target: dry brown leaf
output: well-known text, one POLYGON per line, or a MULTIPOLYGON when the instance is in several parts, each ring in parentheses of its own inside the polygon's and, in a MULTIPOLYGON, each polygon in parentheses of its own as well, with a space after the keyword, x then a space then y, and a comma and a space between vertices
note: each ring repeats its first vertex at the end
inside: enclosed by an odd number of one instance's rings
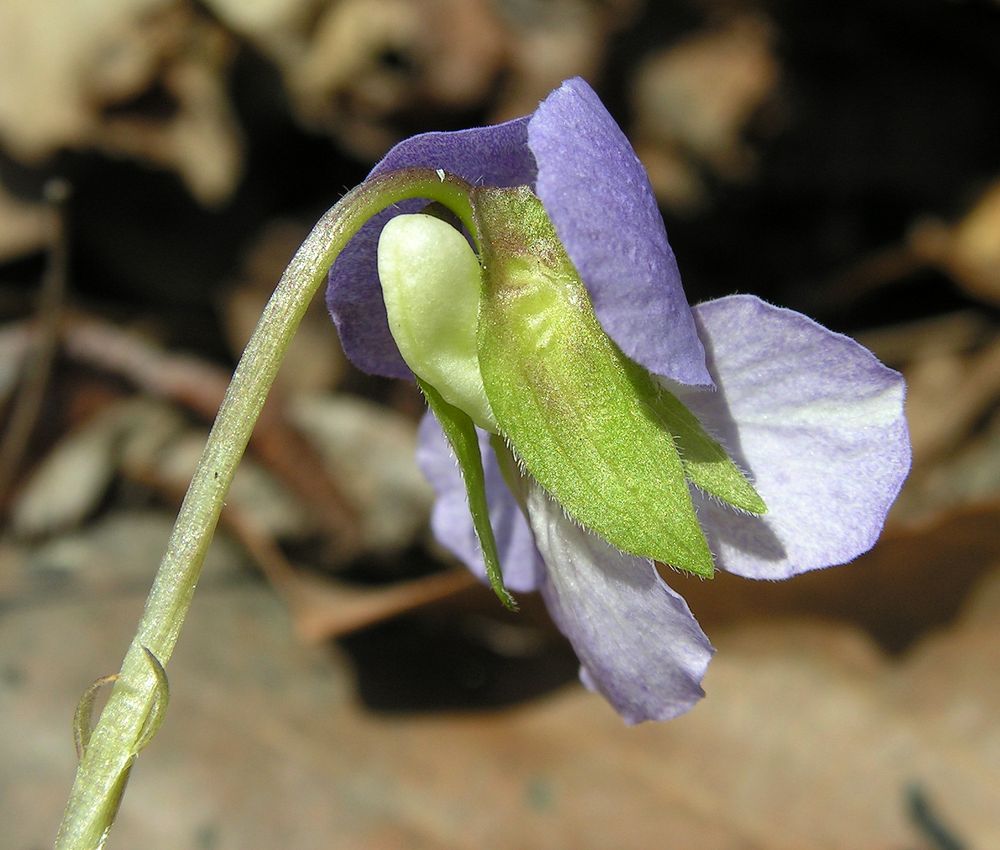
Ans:
MULTIPOLYGON (((180 413, 165 403, 140 397, 118 401, 63 438, 31 473, 14 500, 11 512, 11 530, 22 537, 49 534, 76 526, 95 510, 115 476, 143 471, 156 475, 163 485, 183 494, 205 446, 207 430, 189 428, 180 413)), ((278 536, 301 534, 309 527, 302 506, 251 457, 239 466, 227 501, 267 534, 278 536)))
POLYGON ((466 110, 485 99, 499 70, 506 39, 489 2, 481 0, 346 0, 328 6, 299 52, 285 54, 284 76, 299 117, 307 126, 320 127, 336 135, 340 143, 360 157, 376 158, 398 139, 390 124, 397 114, 415 112, 424 104, 439 110, 466 110))
MULTIPOLYGON (((108 323, 86 318, 76 317, 65 324, 64 348, 70 356, 109 371, 134 383, 146 392, 185 405, 207 420, 214 419, 230 378, 224 370, 197 358, 165 352, 135 335, 108 323)), ((317 523, 329 531, 343 557, 351 556, 357 546, 354 508, 342 495, 340 485, 326 473, 317 448, 289 422, 279 392, 269 397, 251 437, 250 448, 260 462, 300 498, 302 504, 311 512, 317 523)))
POLYGON ((98 148, 116 156, 132 157, 177 171, 193 194, 204 203, 217 204, 230 195, 242 169, 241 141, 226 93, 225 79, 233 48, 230 36, 182 0, 83 0, 67 4, 56 0, 9 0, 0 5, 0 77, 6 81, 0 94, 0 140, 15 158, 34 165, 63 148, 98 148))
POLYGON ((874 549, 847 565, 811 572, 784 582, 753 582, 720 571, 711 583, 670 574, 671 585, 684 596, 710 635, 718 625, 797 614, 856 623, 886 647, 899 650, 911 644, 918 635, 930 628, 944 625, 954 618, 974 585, 994 563, 1000 561, 1000 503, 968 505, 917 523, 890 525, 874 549))
POLYGON ((993 325, 985 314, 975 310, 962 310, 936 315, 923 319, 889 325, 855 334, 855 338, 886 364, 898 369, 933 357, 965 355, 976 350, 989 340, 993 332, 993 325))
POLYGON ((697 33, 652 56, 638 67, 632 98, 636 119, 633 129, 637 150, 649 169, 656 194, 666 203, 688 209, 702 202, 704 190, 696 171, 706 166, 725 180, 745 180, 752 171, 756 157, 744 139, 747 122, 773 94, 780 72, 772 47, 772 26, 761 17, 736 17, 720 29, 697 33))
MULTIPOLYGON (((518 4, 516 11, 506 10, 505 21, 509 34, 508 61, 510 68, 499 102, 493 112, 493 120, 504 120, 532 113, 542 99, 563 80, 574 75, 584 76, 596 84, 601 72, 601 63, 610 29, 611 13, 595 4, 584 4, 571 0, 555 0, 555 2, 518 4)), ((626 23, 624 13, 620 24, 626 23)))
POLYGON ((548 92, 563 79, 577 74, 597 79, 610 35, 629 24, 642 5, 635 0, 594 3, 583 0, 522 0, 515 4, 499 4, 483 0, 346 0, 317 7, 306 0, 270 0, 261 4, 240 4, 227 0, 210 0, 209 5, 223 21, 257 46, 279 69, 300 121, 335 136, 341 146, 362 158, 375 160, 417 120, 427 125, 426 116, 488 110, 491 123, 531 112, 548 92))
POLYGON ((17 323, 0 326, 0 404, 4 404, 9 400, 22 377, 24 364, 31 350, 35 338, 30 326, 24 323, 17 323))
POLYGON ((595 3, 584 0, 520 0, 516 3, 498 4, 497 8, 508 33, 505 72, 499 96, 490 113, 490 124, 530 114, 547 95, 564 80, 573 76, 583 76, 596 86, 601 81, 610 40, 635 21, 642 8, 641 0, 605 0, 595 3))
POLYGON ((42 250, 48 242, 50 220, 50 212, 44 204, 27 202, 10 195, 0 183, 0 263, 42 250))
POLYGON ((205 5, 229 27, 264 48, 266 53, 279 52, 292 31, 304 30, 317 5, 316 0, 255 0, 251 3, 240 0, 205 0, 205 5))
MULTIPOLYGON (((262 533, 275 538, 293 537, 304 534, 314 528, 308 519, 309 513, 297 499, 256 460, 251 457, 242 460, 236 472, 226 500, 227 510, 230 506, 262 533)), ((181 494, 185 492, 206 444, 208 430, 188 429, 167 445, 154 452, 133 452, 129 460, 130 468, 154 475, 164 487, 181 494)))
POLYGON ((290 401, 289 410, 292 421, 308 436, 328 465, 328 475, 339 482, 346 497, 357 510, 359 539, 362 550, 369 553, 391 553, 413 544, 425 533, 434 493, 415 464, 416 430, 413 423, 387 408, 349 396, 303 397, 290 401))
MULTIPOLYGON (((149 433, 146 426, 155 426, 161 421, 157 415, 150 416, 148 403, 126 401, 113 405, 64 437, 31 473, 15 497, 11 511, 11 530, 17 535, 32 536, 52 533, 76 526, 94 510, 117 473, 122 441, 129 432, 149 433)), ((170 411, 157 410, 156 414, 170 415, 170 411)))
POLYGON ((968 310, 881 329, 860 335, 858 339, 886 363, 902 371, 907 379, 907 413, 914 453, 914 467, 894 510, 897 517, 926 518, 967 504, 995 501, 1000 495, 1000 338, 986 313, 968 310))
POLYGON ((1000 336, 977 351, 963 356, 946 354, 917 361, 904 371, 908 386, 907 411, 916 464, 925 463, 936 455, 960 445, 972 428, 984 415, 996 410, 1000 394, 1000 336))
POLYGON ((933 516, 962 505, 995 503, 1000 497, 1000 413, 995 413, 990 424, 980 433, 964 441, 958 451, 939 459, 931 468, 916 476, 899 503, 900 516, 933 516))
POLYGON ((1000 304, 1000 179, 989 187, 967 213, 953 226, 937 220, 924 219, 917 223, 908 236, 908 244, 918 257, 941 267, 964 289, 972 296, 993 304, 1000 304))

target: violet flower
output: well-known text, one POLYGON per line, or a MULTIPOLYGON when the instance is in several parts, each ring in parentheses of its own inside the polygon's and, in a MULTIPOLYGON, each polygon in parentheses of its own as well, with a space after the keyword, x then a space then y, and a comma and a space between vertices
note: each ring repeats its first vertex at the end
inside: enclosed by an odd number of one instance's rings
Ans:
MULTIPOLYGON (((549 95, 533 115, 493 127, 421 135, 398 144, 375 168, 370 177, 413 166, 439 169, 480 187, 531 187, 583 283, 600 326, 615 346, 691 413, 753 484, 747 488, 757 502, 710 494, 690 469, 689 446, 670 428, 685 463, 685 492, 716 567, 750 578, 779 579, 851 560, 872 546, 909 469, 910 449, 903 409, 904 381, 859 344, 802 316, 746 295, 735 295, 689 308, 648 177, 620 129, 585 82, 574 78, 549 95)), ((478 430, 489 516, 506 585, 516 591, 541 590, 552 617, 579 655, 583 683, 604 695, 628 723, 674 717, 689 709, 703 694, 700 684, 713 650, 683 599, 666 585, 649 558, 626 553, 586 527, 574 505, 561 504, 534 479, 519 442, 499 428, 521 466, 520 474, 494 452, 504 446, 478 430)), ((349 359, 366 372, 395 377, 412 377, 390 330, 376 264, 378 239, 389 217, 421 209, 421 201, 408 201, 372 219, 345 248, 331 270, 327 302, 349 359)), ((429 413, 421 424, 418 460, 438 494, 431 521, 437 538, 474 571, 485 577, 486 568, 462 477, 438 422, 429 413)))

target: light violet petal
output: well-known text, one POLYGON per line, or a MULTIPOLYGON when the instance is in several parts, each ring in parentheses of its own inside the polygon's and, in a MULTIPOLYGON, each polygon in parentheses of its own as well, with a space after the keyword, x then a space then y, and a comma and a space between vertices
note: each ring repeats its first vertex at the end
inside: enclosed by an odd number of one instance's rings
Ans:
MULTIPOLYGON (((487 583, 485 567, 469 509, 465 487, 457 462, 437 421, 429 411, 421 422, 418 435, 417 462, 438 495, 430 518, 432 529, 438 541, 470 568, 483 582, 487 583)), ((511 591, 524 592, 537 589, 543 573, 542 561, 527 523, 516 501, 505 484, 487 435, 479 430, 480 443, 490 515, 505 583, 511 591)))
POLYGON ((681 283, 680 275, 646 171, 623 133, 589 85, 580 78, 569 80, 548 96, 528 122, 528 144, 538 164, 536 191, 589 292, 600 324, 625 354, 655 373, 686 385, 712 385, 704 354, 681 283))
MULTIPOLYGON (((386 221, 397 214, 417 212, 427 204, 422 199, 402 203, 371 219, 348 244, 331 268, 326 296, 329 309, 346 354, 355 365, 364 371, 389 377, 408 378, 411 374, 399 353, 390 333, 376 267, 376 252, 379 234, 386 221)), ((419 135, 399 143, 375 166, 369 177, 408 167, 442 169, 471 183, 502 187, 532 184, 535 176, 535 162, 527 146, 527 117, 494 126, 451 132, 435 132, 419 135)))
POLYGON ((704 694, 700 684, 714 651, 683 599, 665 584, 650 562, 623 553, 569 520, 562 509, 535 483, 529 489, 526 505, 535 539, 547 566, 541 590, 554 621, 571 643, 581 663, 581 681, 604 696, 627 723, 674 718, 690 709, 704 694))
POLYGON ((698 514, 719 568, 751 578, 778 579, 851 560, 873 546, 910 467, 911 451, 903 408, 905 388, 902 377, 852 339, 830 331, 801 314, 767 304, 752 296, 736 295, 699 305, 694 311, 718 390, 714 392, 670 387, 749 474, 769 510, 763 517, 743 516, 697 493, 698 514))

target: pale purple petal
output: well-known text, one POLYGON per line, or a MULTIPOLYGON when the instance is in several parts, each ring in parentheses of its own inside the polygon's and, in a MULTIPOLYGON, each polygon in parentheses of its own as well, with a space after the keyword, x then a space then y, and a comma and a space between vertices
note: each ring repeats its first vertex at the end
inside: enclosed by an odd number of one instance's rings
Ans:
POLYGON ((530 485, 527 497, 527 509, 537 544, 545 560, 547 573, 541 589, 552 618, 569 640, 581 662, 581 678, 585 684, 605 696, 627 723, 669 719, 686 712, 704 695, 700 683, 714 650, 683 600, 664 583, 650 562, 624 554, 568 519, 563 510, 536 484, 530 485))
POLYGON ((718 390, 714 392, 670 387, 726 447, 739 466, 748 472, 769 510, 762 518, 741 515, 696 493, 698 515, 719 567, 750 578, 778 579, 851 560, 873 546, 910 467, 911 453, 903 406, 905 387, 901 375, 886 367, 856 341, 826 329, 801 314, 767 304, 752 296, 736 295, 699 305, 694 311, 718 390))
MULTIPOLYGON (((330 269, 326 299, 345 352, 356 366, 366 372, 393 377, 408 378, 411 373, 401 357, 390 333, 376 267, 376 249, 382 226, 393 216, 417 211, 426 205, 424 201, 416 200, 402 203, 371 219, 348 244, 330 269)), ((473 184, 503 187, 533 184, 536 166, 526 143, 527 117, 494 126, 451 132, 436 132, 419 135, 398 143, 375 167, 368 177, 407 167, 442 169, 473 184)))
MULTIPOLYGON (((465 487, 457 462, 437 421, 429 411, 422 420, 418 435, 417 462, 434 488, 437 495, 431 518, 432 529, 437 539, 486 583, 485 567, 469 509, 465 487)), ((480 431, 480 443, 490 515, 505 583, 513 592, 534 591, 540 584, 544 568, 529 527, 516 501, 505 484, 487 435, 480 431)))
POLYGON ((535 189, 590 294, 601 326, 626 354, 652 372, 687 385, 712 385, 704 354, 683 289, 678 269, 646 171, 623 133, 591 88, 580 78, 567 81, 545 99, 528 123, 528 143, 539 167, 535 189))

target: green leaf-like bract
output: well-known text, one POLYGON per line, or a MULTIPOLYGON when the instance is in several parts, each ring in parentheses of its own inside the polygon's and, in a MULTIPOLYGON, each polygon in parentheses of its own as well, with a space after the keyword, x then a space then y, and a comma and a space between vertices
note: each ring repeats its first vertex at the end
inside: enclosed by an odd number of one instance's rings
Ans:
POLYGON ((526 188, 503 190, 484 188, 474 191, 473 204, 480 234, 483 289, 477 334, 477 346, 484 387, 500 429, 525 467, 574 519, 624 551, 709 578, 714 572, 712 557, 695 514, 681 459, 663 415, 661 392, 650 375, 626 358, 599 326, 586 291, 538 199, 526 188))
POLYGON ((497 549, 489 516, 489 509, 485 489, 485 480, 478 438, 473 421, 466 413, 446 402, 434 387, 418 378, 417 382, 426 399, 431 410, 438 420, 457 458, 466 488, 469 507, 484 559, 487 577, 493 590, 502 603, 511 610, 517 610, 517 603, 504 584, 497 549))

